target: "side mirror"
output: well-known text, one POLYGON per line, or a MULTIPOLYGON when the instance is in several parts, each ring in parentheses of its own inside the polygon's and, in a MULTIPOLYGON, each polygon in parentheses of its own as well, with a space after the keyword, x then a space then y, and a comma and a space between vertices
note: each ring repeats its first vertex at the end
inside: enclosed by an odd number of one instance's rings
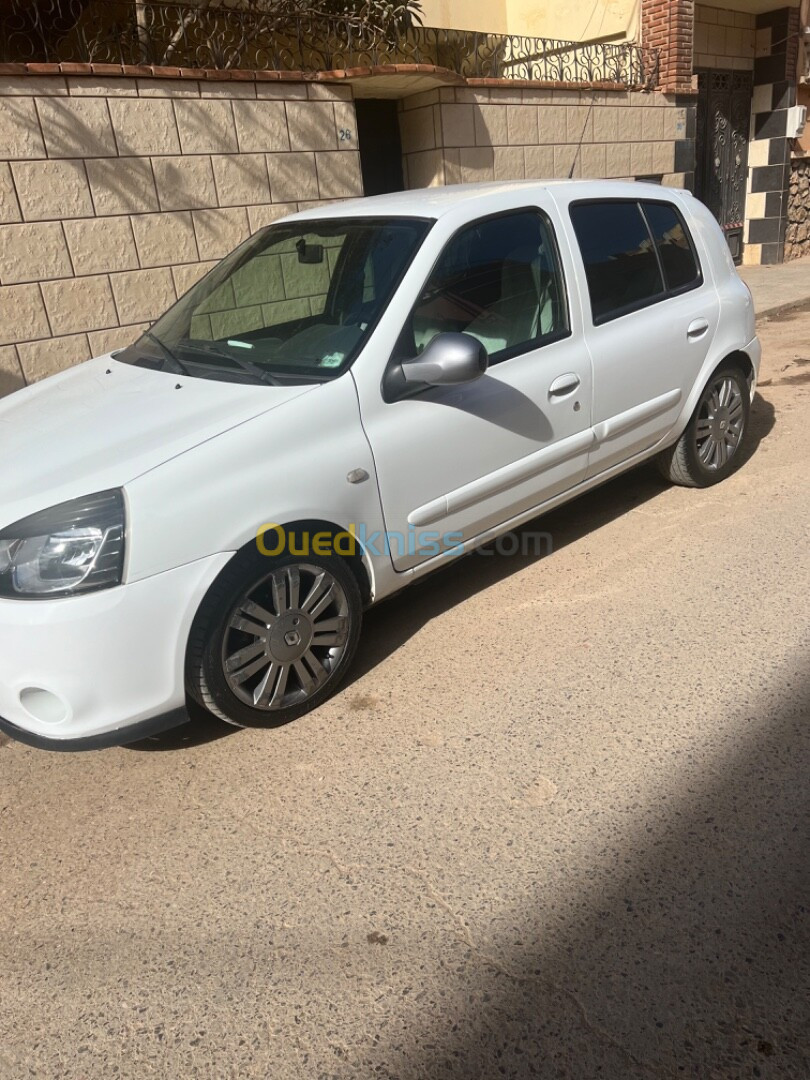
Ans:
POLYGON ((487 370, 488 356, 486 348, 476 339, 464 333, 441 333, 431 340, 420 355, 402 363, 401 368, 406 384, 420 383, 432 385, 454 385, 473 381, 481 377, 487 370))

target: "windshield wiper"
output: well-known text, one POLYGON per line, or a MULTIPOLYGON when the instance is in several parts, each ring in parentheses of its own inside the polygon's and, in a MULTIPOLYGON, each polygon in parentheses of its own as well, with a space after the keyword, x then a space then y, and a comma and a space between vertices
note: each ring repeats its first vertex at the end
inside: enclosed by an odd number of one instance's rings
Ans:
POLYGON ((162 340, 149 330, 146 330, 143 335, 158 346, 164 357, 164 370, 167 363, 174 367, 176 373, 190 375, 189 369, 169 348, 162 340))
POLYGON ((196 351, 219 358, 240 369, 252 375, 267 385, 279 386, 283 384, 260 366, 244 358, 235 356, 220 350, 214 346, 184 343, 180 346, 191 351, 196 351))

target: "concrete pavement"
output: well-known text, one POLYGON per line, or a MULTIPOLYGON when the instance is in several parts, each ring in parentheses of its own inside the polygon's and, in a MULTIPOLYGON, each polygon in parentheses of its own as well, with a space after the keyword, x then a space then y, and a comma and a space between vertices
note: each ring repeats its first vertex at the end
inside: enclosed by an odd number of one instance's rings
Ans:
POLYGON ((748 285, 754 298, 756 311, 759 316, 771 315, 785 308, 810 301, 810 256, 775 266, 742 266, 738 268, 740 276, 748 285))
POLYGON ((808 802, 810 441, 810 312, 763 321, 764 370, 752 417, 752 457, 727 483, 701 492, 669 487, 648 467, 636 471, 525 528, 552 533, 551 556, 469 557, 369 614, 355 678, 333 701, 293 725, 274 731, 231 732, 212 723, 129 749, 60 757, 6 742, 0 754, 0 1079, 96 1080, 102 1078, 493 1080, 497 1077, 581 1080, 693 1077, 697 1080, 805 1080, 810 1073, 808 802))

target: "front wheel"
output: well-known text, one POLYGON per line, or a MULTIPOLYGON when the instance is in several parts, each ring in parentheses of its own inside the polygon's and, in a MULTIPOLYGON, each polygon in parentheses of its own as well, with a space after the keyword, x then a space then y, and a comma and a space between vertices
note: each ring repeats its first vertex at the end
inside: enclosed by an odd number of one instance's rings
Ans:
POLYGON ((688 426, 676 444, 658 455, 656 462, 665 478, 680 485, 694 487, 706 487, 722 481, 741 463, 741 453, 748 430, 750 410, 750 394, 747 381, 741 370, 734 365, 719 369, 714 373, 702 393, 688 426))
POLYGON ((333 694, 345 674, 356 652, 362 619, 362 601, 357 581, 345 561, 336 556, 297 558, 289 554, 272 560, 255 552, 236 557, 210 591, 196 617, 189 643, 186 681, 191 695, 219 718, 239 727, 271 727, 285 723, 315 708, 333 694))

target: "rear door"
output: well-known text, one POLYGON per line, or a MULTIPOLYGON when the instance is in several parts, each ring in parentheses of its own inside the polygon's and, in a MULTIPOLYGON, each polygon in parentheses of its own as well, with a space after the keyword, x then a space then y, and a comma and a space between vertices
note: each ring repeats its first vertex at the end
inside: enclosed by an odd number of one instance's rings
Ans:
POLYGON ((702 367, 717 328, 720 307, 713 283, 704 277, 695 246, 679 208, 664 198, 577 200, 568 207, 576 240, 575 253, 579 258, 587 285, 585 336, 593 359, 593 424, 595 440, 589 456, 588 477, 596 475, 651 448, 671 430, 702 367))

